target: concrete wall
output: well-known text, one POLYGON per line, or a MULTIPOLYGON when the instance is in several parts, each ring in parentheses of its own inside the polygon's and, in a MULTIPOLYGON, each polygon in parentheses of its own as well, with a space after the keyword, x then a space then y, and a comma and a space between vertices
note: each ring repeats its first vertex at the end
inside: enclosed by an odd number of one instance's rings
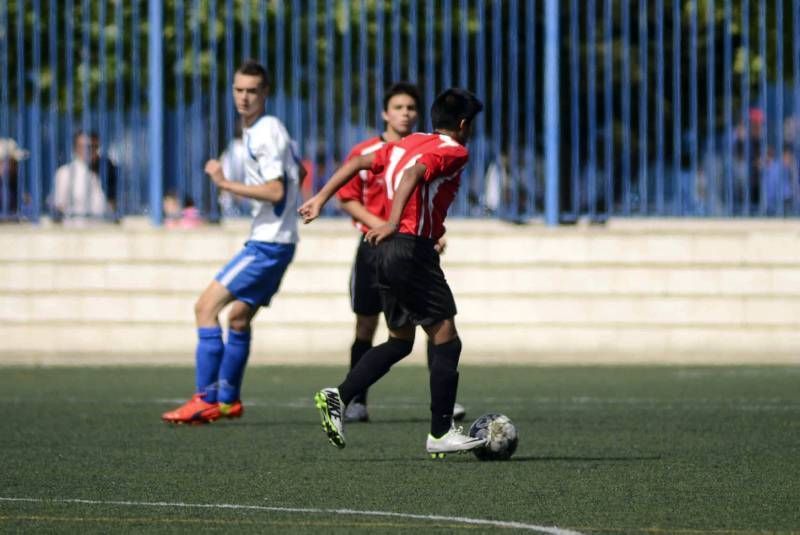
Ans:
MULTIPOLYGON (((459 307, 457 322, 464 344, 464 362, 800 362, 800 223, 763 221, 644 221, 615 221, 606 226, 546 228, 539 225, 515 226, 493 221, 452 221, 449 226, 449 247, 442 261, 459 307)), ((244 222, 187 231, 152 229, 140 220, 120 226, 77 229, 0 225, 0 362, 135 362, 192 363, 194 346, 193 302, 224 262, 237 251, 248 231, 244 222)), ((358 236, 345 220, 329 220, 304 227, 298 253, 273 304, 255 319, 253 360, 257 362, 345 362, 354 326, 348 298, 349 271, 358 236)), ((419 339, 414 360, 422 362, 423 347, 419 339)))

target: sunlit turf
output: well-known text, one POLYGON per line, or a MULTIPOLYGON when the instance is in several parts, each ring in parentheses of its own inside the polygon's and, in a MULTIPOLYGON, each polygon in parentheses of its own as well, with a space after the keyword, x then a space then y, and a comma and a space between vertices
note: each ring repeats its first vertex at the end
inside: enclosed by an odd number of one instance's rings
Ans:
POLYGON ((428 375, 423 367, 399 366, 370 391, 371 423, 346 426, 347 448, 338 451, 327 443, 311 401, 314 390, 341 382, 345 369, 333 367, 254 367, 246 373, 244 399, 247 411, 242 419, 203 426, 171 426, 160 422, 160 414, 191 394, 194 371, 188 368, 0 368, 0 454, 0 498, 25 498, 33 501, 0 501, 0 532, 134 532, 433 533, 497 531, 497 526, 461 523, 457 520, 346 514, 295 509, 344 509, 518 522, 535 526, 556 526, 584 533, 800 533, 800 367, 463 367, 458 400, 468 408, 467 424, 484 412, 503 412, 512 418, 520 431, 520 445, 512 461, 489 463, 464 454, 432 462, 423 451, 428 427, 428 375), (188 507, 221 504, 238 506, 234 508, 188 507))

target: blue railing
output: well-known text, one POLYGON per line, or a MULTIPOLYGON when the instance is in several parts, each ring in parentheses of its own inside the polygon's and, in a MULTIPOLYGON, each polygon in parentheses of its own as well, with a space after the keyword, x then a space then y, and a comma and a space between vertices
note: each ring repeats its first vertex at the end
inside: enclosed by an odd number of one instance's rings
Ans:
MULTIPOLYGON (((0 170, 0 219, 36 219, 50 213, 54 171, 71 159, 72 134, 80 130, 97 132, 106 157, 117 167, 99 166, 98 175, 104 190, 115 190, 110 217, 150 213, 157 222, 162 193, 197 205, 208 219, 238 214, 237 204, 221 206, 202 170, 205 159, 220 154, 236 134, 236 118, 229 89, 233 71, 244 57, 255 57, 266 63, 276 83, 267 108, 286 123, 312 171, 311 189, 318 189, 355 142, 380 130, 382 90, 394 80, 418 82, 427 106, 443 88, 455 84, 473 89, 488 106, 476 123, 471 160, 453 211, 454 215, 522 220, 545 217, 550 222, 634 216, 786 217, 800 215, 800 0, 410 0, 387 2, 360 0, 186 0, 117 2, 109 0, 8 0, 0 3, 0 138, 14 139, 28 153, 9 152, 0 170), (147 58, 159 44, 164 54, 147 58)), ((425 112, 419 128, 431 126, 425 112)))

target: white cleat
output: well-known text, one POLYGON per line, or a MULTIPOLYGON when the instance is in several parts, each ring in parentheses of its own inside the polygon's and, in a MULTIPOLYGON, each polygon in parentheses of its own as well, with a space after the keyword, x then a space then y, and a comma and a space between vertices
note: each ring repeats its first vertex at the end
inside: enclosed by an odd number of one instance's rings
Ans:
POLYGON ((463 427, 452 427, 446 434, 439 438, 435 438, 429 434, 426 443, 426 449, 433 459, 443 459, 447 453, 462 453, 486 445, 486 439, 480 438, 472 437, 463 433, 463 427))
POLYGON ((458 403, 454 403, 453 412, 453 419, 456 421, 460 421, 464 419, 466 415, 466 411, 464 406, 458 403))
POLYGON ((338 388, 325 388, 315 394, 314 398, 316 406, 320 414, 322 426, 332 444, 341 449, 345 447, 345 438, 343 433, 342 410, 343 405, 339 393, 338 388))
POLYGON ((344 421, 349 423, 352 422, 369 422, 369 417, 366 405, 359 402, 351 402, 347 407, 345 411, 344 421))

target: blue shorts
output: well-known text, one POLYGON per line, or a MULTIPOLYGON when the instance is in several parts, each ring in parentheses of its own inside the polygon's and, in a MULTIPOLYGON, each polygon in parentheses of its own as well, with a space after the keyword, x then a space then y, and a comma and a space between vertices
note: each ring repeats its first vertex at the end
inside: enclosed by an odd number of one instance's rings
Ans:
POLYGON ((277 292, 284 274, 294 255, 295 249, 295 244, 272 243, 253 241, 248 241, 240 252, 216 275, 215 279, 223 285, 238 300, 246 303, 252 307, 268 306, 273 295, 277 292))

